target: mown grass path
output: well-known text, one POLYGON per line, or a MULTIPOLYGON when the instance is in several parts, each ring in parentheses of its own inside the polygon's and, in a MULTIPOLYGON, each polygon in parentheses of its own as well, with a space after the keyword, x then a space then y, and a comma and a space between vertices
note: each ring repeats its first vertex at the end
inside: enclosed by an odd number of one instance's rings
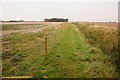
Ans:
POLYGON ((85 65, 81 63, 80 64, 80 60, 79 56, 83 55, 81 54, 86 54, 86 57, 89 56, 88 52, 88 48, 87 44, 84 43, 84 41, 75 30, 71 24, 66 24, 64 28, 58 30, 56 34, 57 34, 57 41, 55 46, 48 51, 50 51, 49 54, 48 58, 45 63, 47 63, 43 66, 45 66, 46 71, 48 71, 49 77, 82 77, 82 74, 80 74, 85 65))
POLYGON ((102 53, 102 51, 98 49, 94 48, 91 47, 93 46, 90 46, 80 32, 76 31, 77 27, 76 29, 75 26, 69 23, 66 24, 64 24, 64 27, 56 30, 56 39, 57 39, 56 43, 49 43, 49 54, 47 58, 48 59, 45 59, 42 65, 42 69, 46 71, 45 73, 41 73, 43 77, 44 76, 48 76, 50 78, 66 78, 87 77, 114 77, 115 75, 114 71, 114 67, 110 64, 106 64, 107 61, 104 61, 110 58, 109 57, 102 53))

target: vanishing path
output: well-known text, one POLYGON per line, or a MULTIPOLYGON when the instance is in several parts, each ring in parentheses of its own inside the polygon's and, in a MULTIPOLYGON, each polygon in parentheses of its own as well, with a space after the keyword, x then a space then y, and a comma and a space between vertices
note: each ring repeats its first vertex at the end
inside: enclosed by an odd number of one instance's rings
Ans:
POLYGON ((73 78, 80 77, 78 78, 87 77, 112 77, 115 75, 110 72, 110 68, 112 68, 113 67, 106 64, 104 64, 104 60, 106 59, 105 53, 104 55, 100 50, 96 48, 96 50, 99 52, 95 53, 92 53, 92 46, 88 45, 85 38, 84 38, 75 25, 68 23, 66 23, 63 28, 56 31, 57 36, 57 40, 56 45, 52 46, 54 47, 50 49, 49 52, 48 60, 43 64, 44 69, 48 72, 47 75, 48 77, 53 78, 51 77, 56 77, 61 78, 59 77, 73 78), (109 68, 107 67, 109 66, 109 68))

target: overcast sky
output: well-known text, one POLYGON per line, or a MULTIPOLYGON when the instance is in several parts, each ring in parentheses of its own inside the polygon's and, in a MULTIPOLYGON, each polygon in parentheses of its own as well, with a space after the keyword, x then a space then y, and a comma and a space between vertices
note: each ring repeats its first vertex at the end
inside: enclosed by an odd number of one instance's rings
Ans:
POLYGON ((28 0, 19 0, 21 1, 12 0, 8 2, 9 1, 5 0, 1 3, 0 7, 1 6, 0 8, 2 8, 0 12, 0 16, 1 14, 2 16, 0 20, 37 20, 41 21, 45 19, 43 18, 50 18, 54 17, 61 18, 68 18, 70 22, 71 21, 118 21, 118 1, 116 0, 99 0, 96 2, 93 0, 89 1, 85 0, 86 1, 70 0, 38 0, 29 0, 29 3, 28 0))

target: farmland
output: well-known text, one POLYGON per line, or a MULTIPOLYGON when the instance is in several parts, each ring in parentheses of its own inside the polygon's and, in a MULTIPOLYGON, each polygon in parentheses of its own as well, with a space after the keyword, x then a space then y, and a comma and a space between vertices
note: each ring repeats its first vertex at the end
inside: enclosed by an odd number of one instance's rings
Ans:
POLYGON ((35 78, 113 78, 120 77, 119 74, 117 58, 118 54, 118 35, 117 27, 113 28, 114 27, 103 27, 106 25, 99 25, 96 23, 90 24, 92 23, 66 23, 68 22, 62 23, 57 23, 51 22, 53 23, 47 22, 44 23, 40 22, 42 23, 28 23, 30 24, 24 23, 15 23, 11 24, 7 23, 2 25, 3 34, 2 41, 2 76, 27 76, 31 75, 31 68, 34 67, 35 71, 35 78), (47 34, 48 48, 48 54, 49 55, 45 56, 45 43, 44 39, 47 34), (100 27, 95 27, 98 26, 100 27))

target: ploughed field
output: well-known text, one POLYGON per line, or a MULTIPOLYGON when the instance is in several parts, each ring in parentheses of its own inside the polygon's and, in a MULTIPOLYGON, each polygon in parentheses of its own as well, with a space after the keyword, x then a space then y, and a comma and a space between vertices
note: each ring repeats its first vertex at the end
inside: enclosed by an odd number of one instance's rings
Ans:
POLYGON ((77 23, 79 22, 73 23, 48 23, 42 22, 41 24, 36 23, 26 24, 3 24, 2 28, 4 33, 3 32, 2 43, 2 75, 5 76, 29 76, 33 73, 32 72, 31 68, 34 67, 35 78, 111 78, 120 77, 118 60, 120 60, 116 57, 119 56, 118 51, 118 35, 117 27, 114 29, 110 27, 108 28, 104 28, 104 26, 95 27, 99 25, 88 23, 77 23), (45 52, 45 36, 47 36, 48 48, 47 46, 48 51, 48 55, 46 57, 45 52))

